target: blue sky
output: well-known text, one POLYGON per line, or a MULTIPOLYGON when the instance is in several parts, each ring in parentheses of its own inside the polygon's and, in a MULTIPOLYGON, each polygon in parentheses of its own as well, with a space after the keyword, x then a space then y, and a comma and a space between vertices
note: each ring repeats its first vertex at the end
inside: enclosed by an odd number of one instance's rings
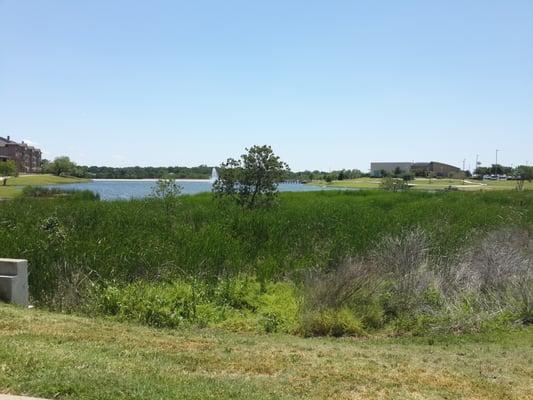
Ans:
POLYGON ((0 0, 0 135, 37 143, 48 157, 66 154, 82 165, 214 165, 254 144, 269 144, 295 170, 353 168, 368 169, 370 161, 441 161, 474 167, 476 153, 485 165, 494 161, 495 149, 500 149, 499 161, 506 164, 533 163, 533 1, 408 1, 298 1, 294 0, 243 1, 0 0))

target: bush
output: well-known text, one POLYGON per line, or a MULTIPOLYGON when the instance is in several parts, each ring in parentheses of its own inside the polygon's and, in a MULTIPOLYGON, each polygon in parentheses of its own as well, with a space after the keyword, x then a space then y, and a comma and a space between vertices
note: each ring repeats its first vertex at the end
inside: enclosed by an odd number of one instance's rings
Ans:
POLYGON ((382 239, 366 257, 358 260, 351 259, 330 272, 316 272, 304 282, 304 333, 309 335, 330 334, 328 328, 333 322, 333 313, 339 310, 347 310, 360 321, 360 326, 365 329, 378 329, 387 324, 396 333, 424 334, 477 332, 502 326, 512 321, 527 324, 531 320, 533 297, 532 242, 527 231, 507 230, 493 232, 469 250, 465 250, 456 258, 460 261, 441 265, 429 256, 428 236, 419 228, 382 239))
POLYGON ((332 336, 336 337, 347 336, 363 336, 365 333, 360 320, 347 308, 342 308, 338 310, 328 308, 326 309, 312 311, 303 315, 301 321, 301 333, 305 336, 332 336))
POLYGON ((105 287, 98 298, 98 309, 104 314, 116 316, 118 319, 134 321, 157 327, 167 327, 172 328, 196 321, 196 307, 200 300, 195 294, 191 285, 181 282, 177 282, 170 284, 153 285, 142 282, 137 282, 121 288, 111 286, 105 287))
POLYGON ((59 188, 52 187, 52 188, 36 186, 27 186, 23 188, 22 193, 23 197, 30 198, 53 198, 60 197, 72 199, 77 200, 100 200, 99 194, 93 192, 89 190, 70 190, 59 188))
POLYGON ((114 316, 120 320, 134 321, 156 327, 167 327, 172 328, 184 325, 204 326, 217 326, 236 331, 277 332, 294 333, 298 327, 299 302, 295 286, 290 283, 268 283, 262 292, 260 283, 252 277, 236 277, 238 278, 220 280, 213 289, 206 284, 198 282, 188 283, 183 281, 161 284, 148 283, 139 281, 123 287, 111 285, 105 287, 97 294, 95 307, 101 314, 114 316))
POLYGON ((393 192, 402 191, 408 190, 410 187, 406 180, 397 178, 393 178, 389 176, 385 177, 383 177, 380 184, 380 188, 384 190, 393 192))

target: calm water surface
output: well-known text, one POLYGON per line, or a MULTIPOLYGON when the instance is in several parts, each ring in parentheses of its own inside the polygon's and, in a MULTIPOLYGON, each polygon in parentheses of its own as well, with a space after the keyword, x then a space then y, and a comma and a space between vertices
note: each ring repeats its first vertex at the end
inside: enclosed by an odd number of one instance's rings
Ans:
MULTIPOLYGON (((102 200, 114 200, 119 199, 142 198, 150 195, 156 183, 154 180, 133 180, 129 181, 121 180, 96 180, 92 182, 63 185, 51 185, 47 187, 59 187, 64 189, 77 190, 90 190, 99 194, 102 200)), ((193 194, 211 191, 212 185, 212 181, 206 180, 177 180, 177 183, 183 188, 181 193, 188 194, 193 194)), ((279 191, 289 191, 293 192, 300 191, 306 191, 329 190, 326 188, 312 185, 293 183, 283 183, 279 185, 279 191)))

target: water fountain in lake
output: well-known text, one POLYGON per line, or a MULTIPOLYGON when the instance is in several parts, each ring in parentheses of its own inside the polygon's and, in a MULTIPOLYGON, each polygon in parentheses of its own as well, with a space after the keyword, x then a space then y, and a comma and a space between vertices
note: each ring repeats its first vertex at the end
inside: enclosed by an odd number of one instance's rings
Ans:
POLYGON ((212 168, 212 172, 210 180, 213 184, 218 178, 219 178, 218 173, 215 167, 212 168))

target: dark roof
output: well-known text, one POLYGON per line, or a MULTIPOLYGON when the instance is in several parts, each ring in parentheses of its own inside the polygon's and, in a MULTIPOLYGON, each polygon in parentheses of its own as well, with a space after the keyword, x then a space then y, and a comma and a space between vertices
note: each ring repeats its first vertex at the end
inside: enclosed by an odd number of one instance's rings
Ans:
POLYGON ((14 141, 10 140, 9 140, 6 138, 0 136, 0 141, 2 141, 6 143, 15 143, 14 141))

